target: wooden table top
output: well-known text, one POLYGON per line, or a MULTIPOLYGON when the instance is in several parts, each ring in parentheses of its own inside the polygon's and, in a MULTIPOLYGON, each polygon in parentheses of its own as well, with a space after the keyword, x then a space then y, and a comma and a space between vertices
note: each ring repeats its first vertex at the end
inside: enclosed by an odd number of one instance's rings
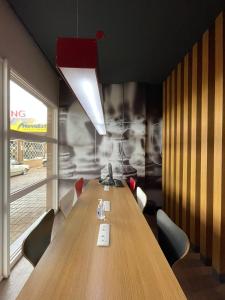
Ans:
POLYGON ((83 300, 87 299, 110 300, 135 299, 139 300, 150 299, 186 299, 184 294, 176 278, 166 260, 154 236, 128 187, 121 188, 111 187, 109 192, 105 192, 100 184, 96 180, 91 180, 86 187, 79 200, 67 218, 62 228, 58 233, 33 271, 17 299, 24 300, 63 300, 70 299, 83 300), (106 219, 110 224, 110 247, 96 247, 100 221, 96 217, 98 198, 111 201, 111 212, 106 212, 106 219))

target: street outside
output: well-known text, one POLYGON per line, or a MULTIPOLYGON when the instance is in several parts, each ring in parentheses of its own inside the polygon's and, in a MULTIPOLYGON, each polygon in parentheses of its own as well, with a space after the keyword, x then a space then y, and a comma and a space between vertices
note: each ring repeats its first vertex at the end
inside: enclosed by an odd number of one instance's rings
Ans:
POLYGON ((11 194, 26 187, 46 178, 47 172, 47 168, 45 167, 38 167, 36 168, 31 168, 26 175, 19 175, 11 177, 10 178, 10 190, 11 194))
MULTIPOLYGON (((20 198, 14 201, 10 204, 10 244, 12 244, 23 232, 29 228, 31 224, 41 216, 46 210, 46 185, 44 185, 39 188, 23 197, 20 198)), ((10 189, 11 193, 22 189, 28 186, 46 178, 46 174, 47 170, 46 167, 41 167, 37 168, 31 168, 27 175, 21 175, 15 176, 10 178, 10 189)))

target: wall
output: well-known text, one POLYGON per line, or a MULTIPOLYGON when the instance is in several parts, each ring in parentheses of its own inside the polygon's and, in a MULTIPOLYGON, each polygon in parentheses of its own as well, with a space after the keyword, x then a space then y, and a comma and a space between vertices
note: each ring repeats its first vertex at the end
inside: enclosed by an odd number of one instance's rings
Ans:
POLYGON ((107 136, 102 137, 101 141, 99 140, 97 144, 98 150, 98 156, 101 164, 105 166, 101 171, 102 176, 108 174, 107 164, 110 160, 113 166, 115 176, 123 178, 135 177, 141 179, 145 177, 145 156, 146 134, 146 107, 145 103, 146 99, 146 92, 144 84, 132 82, 121 84, 103 85, 103 97, 104 113, 107 131, 107 136))
POLYGON ((99 136, 80 104, 64 83, 61 84, 60 93, 60 130, 59 134, 60 152, 60 179, 76 179, 83 176, 86 179, 102 177, 108 174, 108 162, 112 162, 114 178, 127 178, 131 176, 135 177, 144 178, 145 174, 145 145, 146 123, 145 100, 145 90, 144 85, 132 83, 103 85, 103 105, 105 121, 107 132, 107 136, 99 136))
MULTIPOLYGON (((9 68, 11 68, 15 71, 37 91, 52 102, 58 105, 58 77, 40 50, 26 30, 5 0, 0 0, 0 58, 9 60, 8 61, 9 68)), ((1 159, 0 168, 1 169, 0 176, 0 249, 0 281, 3 274, 6 278, 9 273, 9 261, 8 257, 9 253, 9 246, 6 241, 8 232, 6 230, 5 225, 8 221, 8 217, 6 201, 7 189, 4 189, 3 178, 6 178, 7 168, 5 165, 8 161, 2 157, 5 149, 3 145, 3 138, 6 134, 3 130, 3 126, 5 107, 5 92, 3 84, 2 71, 2 65, 0 61, 0 161, 1 159)))
POLYGON ((34 88, 51 101, 56 104, 58 104, 58 79, 56 73, 50 65, 40 50, 12 10, 9 5, 5 0, 0 0, 0 57, 8 59, 10 66, 27 80, 34 88))
POLYGON ((191 50, 174 69, 163 84, 163 190, 165 202, 165 210, 176 223, 184 229, 189 236, 193 248, 200 251, 201 256, 207 265, 212 263, 214 269, 221 280, 225 280, 225 190, 223 184, 225 172, 224 164, 225 146, 224 140, 225 122, 224 76, 225 30, 224 14, 222 13, 204 34, 200 41, 195 44, 191 50))
POLYGON ((162 100, 160 91, 161 87, 155 87, 140 83, 129 82, 122 84, 117 84, 103 85, 103 105, 107 134, 106 136, 99 136, 77 100, 64 83, 60 84, 60 111, 59 115, 60 121, 59 142, 60 146, 59 151, 60 190, 60 194, 64 196, 64 187, 69 186, 69 180, 73 184, 76 179, 80 177, 84 177, 84 179, 96 178, 100 176, 105 177, 108 173, 107 163, 112 162, 114 178, 120 178, 127 179, 132 176, 138 180, 138 184, 145 187, 145 174, 147 173, 151 179, 146 183, 148 187, 154 182, 156 182, 157 188, 161 189, 161 125, 162 113, 160 109, 162 100), (159 102, 157 112, 151 109, 151 104, 159 102), (149 112, 146 119, 146 107, 149 112), (154 90, 158 91, 154 94, 154 90))
POLYGON ((148 85, 146 89, 146 122, 147 120, 146 129, 146 184, 152 187, 161 188, 162 163, 162 85, 148 85))

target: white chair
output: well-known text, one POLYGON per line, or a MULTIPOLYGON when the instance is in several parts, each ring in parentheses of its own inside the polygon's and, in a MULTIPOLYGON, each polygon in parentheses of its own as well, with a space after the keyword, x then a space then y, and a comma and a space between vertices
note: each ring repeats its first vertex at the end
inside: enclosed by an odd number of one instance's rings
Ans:
POLYGON ((144 209, 146 205, 147 201, 147 197, 143 190, 139 187, 138 186, 136 192, 137 200, 138 204, 142 212, 143 212, 144 209))

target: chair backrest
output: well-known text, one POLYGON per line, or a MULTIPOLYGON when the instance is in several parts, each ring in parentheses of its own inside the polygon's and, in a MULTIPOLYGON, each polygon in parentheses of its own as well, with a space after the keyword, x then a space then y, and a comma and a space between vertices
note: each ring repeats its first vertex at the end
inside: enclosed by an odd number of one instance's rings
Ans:
POLYGON ((136 180, 132 177, 130 177, 129 180, 129 186, 132 192, 135 190, 136 186, 136 180))
POLYGON ((84 183, 84 179, 82 178, 79 179, 79 180, 75 182, 75 187, 77 198, 79 198, 82 192, 84 183))
POLYGON ((138 204, 141 210, 142 211, 143 211, 146 205, 147 201, 147 197, 143 190, 139 187, 138 186, 136 192, 137 200, 138 204))
POLYGON ((157 217, 158 237, 158 241, 161 248, 168 261, 171 266, 177 261, 183 258, 188 252, 190 247, 190 243, 188 238, 185 232, 174 223, 167 215, 164 211, 160 209, 160 210, 157 211, 157 217))
POLYGON ((64 195, 61 199, 59 205, 62 212, 65 217, 67 217, 72 209, 72 208, 75 203, 74 204, 75 195, 76 191, 75 193, 74 189, 72 189, 64 195))
POLYGON ((52 229, 54 220, 54 211, 53 209, 49 210, 40 222, 27 237, 24 242, 23 245, 23 254, 35 267, 38 262, 48 246, 50 244, 51 238, 52 229))

